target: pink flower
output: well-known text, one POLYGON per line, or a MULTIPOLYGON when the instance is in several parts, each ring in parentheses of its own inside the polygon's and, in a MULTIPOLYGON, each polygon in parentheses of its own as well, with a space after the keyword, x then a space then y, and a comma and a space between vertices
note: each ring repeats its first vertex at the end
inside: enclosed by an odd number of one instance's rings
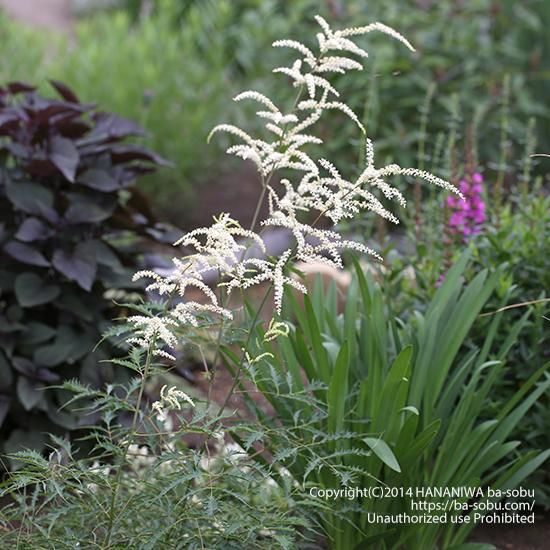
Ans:
POLYGON ((483 182, 483 176, 479 173, 477 172, 472 175, 472 182, 475 184, 482 184, 483 182))
POLYGON ((486 219, 485 210, 485 204, 482 198, 483 185, 483 178, 481 174, 477 172, 472 175, 470 182, 465 179, 460 180, 458 187, 465 197, 464 201, 455 197, 448 197, 446 200, 446 206, 452 211, 448 221, 451 232, 462 235, 465 239, 480 232, 481 226, 486 219))

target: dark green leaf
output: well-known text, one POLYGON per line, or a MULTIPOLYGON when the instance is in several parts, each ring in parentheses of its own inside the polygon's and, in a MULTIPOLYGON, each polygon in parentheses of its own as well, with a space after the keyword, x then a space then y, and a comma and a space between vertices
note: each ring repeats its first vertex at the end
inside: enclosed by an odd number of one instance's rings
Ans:
POLYGON ((401 469, 397 460, 393 452, 387 444, 383 440, 378 438, 367 437, 363 439, 363 440, 380 459, 386 465, 393 470, 397 472, 401 472, 401 469))

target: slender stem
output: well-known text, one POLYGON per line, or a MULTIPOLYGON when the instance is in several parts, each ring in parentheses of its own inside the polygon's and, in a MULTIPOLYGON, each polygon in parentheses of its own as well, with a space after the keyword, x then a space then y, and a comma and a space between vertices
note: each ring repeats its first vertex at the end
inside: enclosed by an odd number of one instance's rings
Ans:
POLYGON ((220 417, 226 408, 239 382, 239 378, 243 368, 246 355, 247 349, 251 341, 254 328, 259 318, 261 312, 266 302, 273 284, 270 284, 265 293, 262 301, 256 311, 244 346, 241 357, 232 385, 224 402, 219 411, 220 417))
POLYGON ((118 468, 115 480, 115 485, 111 495, 109 510, 109 520, 108 529, 105 541, 105 548, 109 548, 111 541, 114 526, 115 516, 115 510, 118 498, 120 488, 123 469, 128 451, 136 433, 137 423, 142 402, 146 383, 150 370, 156 339, 156 334, 152 339, 147 352, 145 364, 142 374, 142 378, 136 403, 130 430, 124 446, 122 456, 119 461, 118 468))
POLYGON ((254 214, 250 226, 250 230, 253 232, 257 223, 260 211, 264 201, 271 175, 266 182, 262 176, 262 190, 259 198, 257 202, 254 214))
POLYGON ((484 313, 479 315, 479 317, 483 317, 493 315, 505 311, 516 308, 523 307, 536 304, 549 302, 550 298, 543 298, 545 299, 540 299, 524 302, 512 304, 502 307, 492 312, 484 313))

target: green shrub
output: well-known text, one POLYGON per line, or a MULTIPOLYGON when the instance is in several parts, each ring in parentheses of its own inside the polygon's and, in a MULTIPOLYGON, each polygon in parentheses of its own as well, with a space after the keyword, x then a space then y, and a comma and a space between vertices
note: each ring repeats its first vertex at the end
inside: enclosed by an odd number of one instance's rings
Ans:
MULTIPOLYGON (((482 347, 494 318, 498 316, 500 325, 489 351, 489 359, 494 358, 501 346, 507 342, 520 320, 522 328, 517 335, 517 343, 509 349, 502 375, 490 395, 494 412, 547 361, 550 344, 548 326, 548 289, 550 285, 547 265, 550 254, 550 240, 546 237, 550 230, 550 201, 538 184, 534 184, 529 193, 521 191, 511 196, 512 201, 496 211, 492 197, 486 196, 486 202, 489 214, 478 235, 468 241, 473 260, 465 276, 469 281, 481 270, 488 269, 490 273, 499 273, 495 291, 484 308, 484 315, 478 318, 464 348, 482 347)), ((425 216, 430 221, 421 229, 428 242, 420 244, 412 254, 395 253, 383 278, 384 291, 391 299, 394 311, 408 320, 411 312, 417 309, 423 310, 431 299, 439 281, 444 277, 449 260, 458 258, 462 245, 445 236, 447 230, 436 218, 425 216), (406 266, 413 277, 402 277, 406 266)), ((514 433, 514 437, 520 438, 525 448, 537 449, 550 447, 550 417, 548 413, 548 397, 544 396, 527 414, 514 433)), ((550 482, 547 471, 542 469, 528 482, 535 488, 538 504, 547 508, 550 504, 550 482)))
MULTIPOLYGON (((461 282, 468 258, 465 254, 447 275, 423 314, 416 311, 405 324, 393 318, 391 306, 371 277, 365 277, 357 264, 356 277, 347 295, 344 314, 338 315, 334 285, 326 295, 318 284, 310 300, 306 297, 303 309, 296 301, 285 317, 296 316, 296 328, 274 346, 260 326, 254 326, 250 356, 244 370, 276 412, 273 419, 251 400, 247 400, 263 427, 252 436, 235 436, 254 457, 258 445, 267 449, 276 462, 288 468, 296 481, 310 488, 326 489, 388 487, 490 487, 494 489, 513 489, 548 458, 550 451, 513 454, 520 442, 508 440, 511 433, 538 399, 550 388, 550 376, 537 384, 547 367, 541 367, 491 418, 487 417, 487 404, 501 375, 507 352, 519 327, 514 327, 491 361, 487 353, 500 327, 496 317, 481 347, 472 347, 465 356, 459 355, 480 312, 494 292, 500 273, 480 272, 468 285, 461 282)), ((334 548, 347 549, 357 546, 379 548, 451 548, 464 542, 474 526, 472 506, 467 509, 473 523, 451 523, 450 516, 465 512, 448 512, 448 521, 442 524, 370 523, 367 514, 420 514, 411 510, 411 499, 404 495, 386 499, 362 497, 352 501, 342 499, 319 503, 320 517, 334 548)), ((226 356, 235 363, 235 356, 227 349, 226 356)))
POLYGON ((125 143, 127 137, 140 134, 141 130, 131 122, 79 102, 73 92, 63 84, 52 82, 61 98, 49 99, 38 95, 31 86, 15 82, 0 89, 0 299, 0 432, 4 452, 23 447, 43 449, 46 431, 61 433, 78 425, 74 417, 57 409, 64 400, 59 392, 44 392, 45 387, 66 377, 77 377, 99 386, 110 378, 109 369, 98 367, 98 362, 114 352, 109 346, 93 351, 114 313, 112 289, 132 288, 129 282, 137 260, 137 236, 148 237, 154 226, 146 205, 133 188, 135 177, 164 162, 158 156, 139 146, 125 143))
MULTIPOLYGON (((368 43, 377 45, 371 54, 369 74, 351 74, 337 80, 349 99, 348 103, 360 117, 376 141, 380 157, 390 156, 400 164, 420 163, 421 167, 441 163, 441 150, 434 146, 437 136, 447 133, 453 125, 461 138, 470 127, 479 139, 479 159, 493 170, 515 171, 513 160, 517 156, 530 117, 537 116, 539 141, 545 141, 545 123, 550 115, 542 85, 550 56, 550 44, 543 32, 550 13, 544 0, 531 0, 520 5, 506 0, 496 7, 491 0, 477 0, 459 5, 451 1, 432 2, 421 5, 415 0, 396 2, 376 0, 367 3, 354 0, 338 4, 301 0, 290 3, 279 0, 191 1, 181 3, 167 2, 156 6, 157 17, 171 16, 175 26, 192 24, 198 15, 202 24, 196 27, 197 39, 208 49, 212 43, 203 35, 213 29, 219 32, 223 49, 235 53, 225 61, 234 74, 243 74, 249 82, 257 80, 257 88, 263 92, 262 69, 270 55, 269 46, 273 40, 286 36, 313 35, 312 13, 318 12, 341 26, 359 26, 376 21, 398 28, 418 50, 416 56, 402 56, 391 44, 372 36, 368 43), (503 117, 507 128, 505 157, 500 156, 500 134, 503 117)), ((348 152, 356 139, 349 127, 341 127, 327 145, 331 153, 354 163, 348 152)))
MULTIPOLYGON (((516 380, 524 380, 547 360, 550 343, 548 332, 545 328, 544 313, 548 310, 547 297, 547 290, 550 286, 550 274, 548 268, 548 258, 550 254, 550 199, 540 192, 525 197, 514 206, 509 204, 492 216, 481 235, 471 243, 477 268, 485 267, 495 271, 502 264, 506 265, 500 286, 500 296, 509 291, 508 301, 525 306, 507 310, 503 315, 502 323, 511 327, 524 313, 527 306, 532 305, 534 309, 528 329, 522 333, 519 345, 512 350, 508 360, 516 380)), ((502 306, 496 299, 490 304, 495 310, 502 306)), ((480 322, 478 332, 482 332, 484 328, 480 322)), ((501 332, 506 335, 507 330, 501 332)))

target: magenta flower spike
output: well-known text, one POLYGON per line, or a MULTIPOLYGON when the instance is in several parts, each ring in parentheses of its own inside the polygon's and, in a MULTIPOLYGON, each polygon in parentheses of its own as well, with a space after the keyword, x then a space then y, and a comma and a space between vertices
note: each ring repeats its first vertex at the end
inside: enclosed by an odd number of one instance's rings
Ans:
POLYGON ((465 241, 470 237, 479 233, 486 218, 485 210, 486 206, 482 198, 483 184, 483 176, 477 172, 472 175, 471 181, 464 179, 460 181, 458 187, 464 196, 464 200, 457 197, 448 197, 446 201, 446 206, 450 209, 451 213, 448 221, 450 229, 453 234, 462 235, 465 241))

